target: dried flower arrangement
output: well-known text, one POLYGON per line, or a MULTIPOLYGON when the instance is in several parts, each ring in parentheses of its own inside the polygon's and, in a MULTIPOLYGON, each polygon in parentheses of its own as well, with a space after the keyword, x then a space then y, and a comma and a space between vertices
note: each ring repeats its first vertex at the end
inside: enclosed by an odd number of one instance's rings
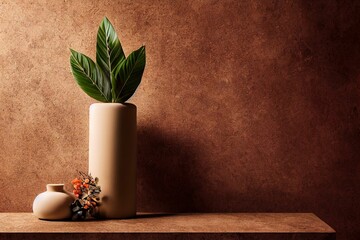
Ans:
POLYGON ((99 199, 99 195, 101 191, 100 186, 97 186, 98 178, 94 178, 89 174, 83 173, 85 172, 78 171, 79 176, 77 178, 73 179, 71 183, 72 183, 74 188, 73 192, 75 196, 75 201, 71 205, 71 209, 73 214, 72 219, 75 220, 82 220, 87 219, 96 218, 98 214, 99 199))

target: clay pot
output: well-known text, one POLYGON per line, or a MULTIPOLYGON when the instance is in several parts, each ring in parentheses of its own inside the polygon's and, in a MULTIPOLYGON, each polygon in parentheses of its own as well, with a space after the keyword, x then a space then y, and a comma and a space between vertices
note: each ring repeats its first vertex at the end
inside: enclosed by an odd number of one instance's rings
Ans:
POLYGON ((50 220, 60 220, 67 219, 71 218, 72 214, 70 206, 75 199, 73 195, 64 190, 64 184, 46 184, 47 191, 39 194, 35 199, 33 203, 33 212, 35 216, 41 219, 50 220))
POLYGON ((128 218, 136 215, 136 148, 137 142, 136 125, 136 106, 132 104, 108 103, 95 103, 90 106, 89 129, 89 173, 94 177, 99 177, 98 185, 101 187, 99 212, 100 218, 128 218))

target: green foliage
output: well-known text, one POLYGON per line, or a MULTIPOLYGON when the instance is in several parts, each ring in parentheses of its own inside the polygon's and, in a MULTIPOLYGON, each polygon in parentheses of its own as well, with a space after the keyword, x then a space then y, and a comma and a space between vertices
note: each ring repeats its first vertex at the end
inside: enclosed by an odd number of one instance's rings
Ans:
POLYGON ((73 75, 76 81, 86 94, 95 99, 102 102, 111 102, 124 103, 133 95, 141 81, 146 62, 145 46, 142 46, 133 52, 126 58, 115 30, 109 20, 105 17, 99 27, 97 36, 96 55, 96 64, 87 56, 71 49, 70 63, 73 75))

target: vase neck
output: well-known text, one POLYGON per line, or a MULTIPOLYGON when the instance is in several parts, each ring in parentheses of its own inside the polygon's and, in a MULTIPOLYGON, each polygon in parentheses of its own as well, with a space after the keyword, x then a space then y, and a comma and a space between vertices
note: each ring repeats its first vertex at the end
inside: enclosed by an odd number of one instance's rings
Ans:
POLYGON ((47 191, 56 192, 63 192, 64 190, 64 184, 47 184, 47 191))

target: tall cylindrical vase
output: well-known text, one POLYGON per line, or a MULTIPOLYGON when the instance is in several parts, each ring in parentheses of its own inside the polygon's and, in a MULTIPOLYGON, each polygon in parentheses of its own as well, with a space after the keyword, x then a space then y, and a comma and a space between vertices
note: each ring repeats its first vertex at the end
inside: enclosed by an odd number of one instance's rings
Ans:
POLYGON ((136 129, 136 106, 132 104, 108 103, 95 103, 90 106, 89 127, 89 173, 94 177, 98 177, 101 190, 100 199, 101 197, 101 204, 99 208, 100 218, 128 218, 136 215, 136 146, 137 142, 136 129))

